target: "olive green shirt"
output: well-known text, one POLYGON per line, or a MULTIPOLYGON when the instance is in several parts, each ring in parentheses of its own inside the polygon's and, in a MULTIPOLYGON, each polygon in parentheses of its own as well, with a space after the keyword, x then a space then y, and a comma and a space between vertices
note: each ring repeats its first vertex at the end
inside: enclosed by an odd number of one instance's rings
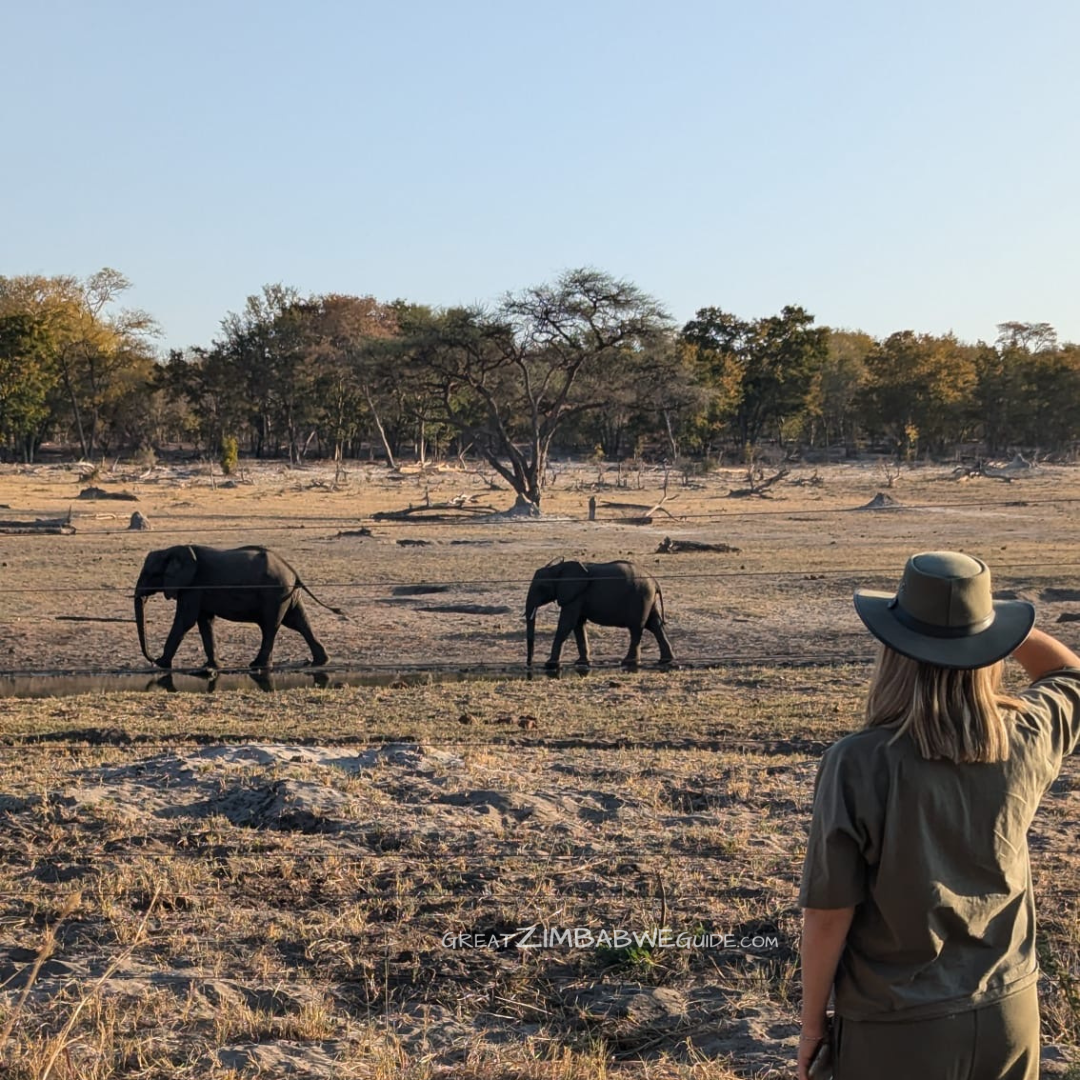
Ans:
POLYGON ((862 730, 842 738, 825 752, 816 779, 812 821, 799 900, 802 907, 829 909, 856 907, 835 980, 835 1012, 850 1020, 915 1020, 979 1007, 1026 988, 1037 979, 1034 902, 1026 836, 1041 799, 1080 740, 1080 668, 1047 674, 1018 695, 1026 705, 1021 713, 1006 713, 1010 727, 1009 760, 991 764, 962 764, 924 759, 907 735, 892 742, 896 730, 882 727, 862 730))

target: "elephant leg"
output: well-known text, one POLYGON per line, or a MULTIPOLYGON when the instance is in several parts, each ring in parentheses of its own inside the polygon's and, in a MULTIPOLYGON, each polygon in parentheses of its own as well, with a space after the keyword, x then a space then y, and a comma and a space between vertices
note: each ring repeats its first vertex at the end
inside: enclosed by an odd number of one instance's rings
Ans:
POLYGON ((589 647, 588 638, 586 630, 586 620, 583 616, 574 627, 574 632, 578 650, 578 657, 577 664, 581 666, 590 666, 589 647))
POLYGON ((166 669, 172 667, 172 661, 185 635, 196 623, 199 617, 199 609, 197 604, 185 604, 182 600, 177 602, 177 608, 173 623, 166 641, 162 655, 154 662, 158 666, 166 669))
POLYGON ((282 621, 282 625, 301 634, 310 649, 314 666, 324 666, 328 661, 328 656, 323 646, 314 635, 302 603, 298 601, 285 615, 282 621))
POLYGON ((644 627, 636 625, 630 627, 630 643, 627 655, 623 661, 623 666, 635 668, 640 664, 640 645, 644 627))
POLYGON ((206 665, 208 669, 217 669, 219 665, 217 661, 213 625, 215 616, 209 615, 199 615, 197 623, 206 656, 206 665))
POLYGON ((279 612, 259 624, 261 629, 262 637, 260 648, 256 657, 248 666, 253 669, 268 669, 271 665, 272 654, 278 630, 282 620, 279 612))
POLYGON ((664 630, 662 619, 654 606, 645 627, 655 636, 660 652, 660 663, 671 663, 674 659, 670 643, 664 630))
POLYGON ((564 643, 567 638, 575 629, 579 621, 579 616, 576 610, 567 607, 561 609, 549 659, 545 666, 549 668, 555 668, 559 666, 561 651, 564 643))

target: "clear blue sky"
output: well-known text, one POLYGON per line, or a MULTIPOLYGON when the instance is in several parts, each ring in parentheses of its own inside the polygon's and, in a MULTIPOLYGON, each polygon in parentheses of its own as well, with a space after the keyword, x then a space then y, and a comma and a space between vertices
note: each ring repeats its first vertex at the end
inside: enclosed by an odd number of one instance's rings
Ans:
POLYGON ((659 298, 681 323, 706 304, 752 318, 798 302, 824 323, 885 335, 901 328, 992 340, 1001 320, 1047 321, 1067 340, 1080 341, 1080 5, 1073 0, 1019 2, 631 0, 400 0, 393 2, 13 0, 4 6, 0 76, 0 274, 88 274, 108 264, 132 279, 128 302, 158 317, 165 347, 210 343, 223 316, 268 282, 441 305, 487 301, 585 264, 628 278, 659 298))

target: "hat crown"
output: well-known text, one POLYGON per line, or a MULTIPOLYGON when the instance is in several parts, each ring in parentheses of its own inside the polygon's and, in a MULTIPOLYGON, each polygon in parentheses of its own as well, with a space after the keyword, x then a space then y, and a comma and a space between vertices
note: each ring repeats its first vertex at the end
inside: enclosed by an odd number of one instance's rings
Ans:
POLYGON ((990 571, 982 561, 957 552, 927 552, 912 556, 908 561, 896 594, 857 588, 854 599, 856 610, 868 629, 882 644, 913 660, 944 668, 971 669, 987 666, 1006 658, 1026 637, 1034 624, 1035 608, 1025 600, 992 599, 990 571))
POLYGON ((935 628, 947 632, 976 627, 993 620, 994 609, 989 569, 982 561, 957 552, 928 552, 912 556, 908 561, 895 600, 896 606, 932 634, 935 628))

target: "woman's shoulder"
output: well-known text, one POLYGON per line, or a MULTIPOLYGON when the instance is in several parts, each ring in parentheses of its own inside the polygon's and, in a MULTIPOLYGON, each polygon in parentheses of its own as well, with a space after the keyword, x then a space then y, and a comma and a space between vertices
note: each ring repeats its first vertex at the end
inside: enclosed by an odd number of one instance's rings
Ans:
POLYGON ((859 729, 843 736, 831 745, 825 752, 830 755, 855 758, 875 755, 895 741, 896 729, 888 726, 873 726, 859 729))
POLYGON ((860 776, 869 779, 879 768, 906 754, 910 740, 903 736, 897 740, 895 727, 875 726, 860 729, 843 736, 828 747, 823 755, 821 765, 823 770, 846 774, 854 778, 860 776))

